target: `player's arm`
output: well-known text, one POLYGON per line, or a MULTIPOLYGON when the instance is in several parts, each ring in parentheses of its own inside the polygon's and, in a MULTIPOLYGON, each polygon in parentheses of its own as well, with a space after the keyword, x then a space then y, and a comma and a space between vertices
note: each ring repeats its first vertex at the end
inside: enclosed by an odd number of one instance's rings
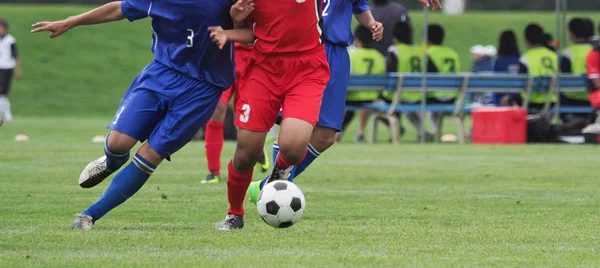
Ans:
POLYGON ((93 10, 74 16, 69 17, 65 20, 49 22, 51 21, 38 22, 32 25, 34 29, 30 32, 36 33, 38 32, 49 31, 50 33, 50 38, 54 38, 61 35, 71 29, 81 25, 88 25, 99 24, 113 21, 122 20, 124 17, 121 7, 121 1, 114 1, 116 2, 111 2, 93 10))
POLYGON ((254 35, 252 29, 246 28, 237 29, 225 30, 219 26, 208 27, 208 30, 211 31, 210 36, 213 41, 218 45, 221 50, 227 42, 237 42, 243 44, 248 44, 254 42, 254 35))
POLYGON ((353 12, 358 22, 362 25, 370 29, 373 35, 373 40, 378 41, 382 39, 383 33, 383 24, 375 20, 372 14, 367 0, 353 0, 353 12))
POLYGON ((234 27, 237 28, 242 28, 246 26, 246 20, 251 13, 253 12, 254 8, 254 4, 253 0, 237 0, 230 10, 230 15, 232 18, 234 23, 234 27))

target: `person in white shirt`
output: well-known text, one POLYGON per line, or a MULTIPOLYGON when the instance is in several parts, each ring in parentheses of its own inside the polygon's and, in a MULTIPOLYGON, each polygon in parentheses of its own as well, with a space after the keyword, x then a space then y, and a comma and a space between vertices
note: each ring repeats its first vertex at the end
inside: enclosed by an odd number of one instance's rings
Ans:
POLYGON ((5 20, 0 19, 0 125, 4 122, 10 122, 13 120, 10 108, 10 104, 8 97, 13 76, 19 80, 21 76, 20 65, 17 50, 16 39, 8 33, 9 26, 5 20))

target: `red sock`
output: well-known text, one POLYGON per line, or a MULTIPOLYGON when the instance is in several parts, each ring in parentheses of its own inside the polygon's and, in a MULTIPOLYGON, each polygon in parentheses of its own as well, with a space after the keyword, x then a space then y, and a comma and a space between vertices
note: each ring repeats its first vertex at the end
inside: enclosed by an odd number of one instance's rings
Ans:
POLYGON ((301 163, 304 158, 306 155, 307 151, 305 151, 304 156, 296 163, 291 163, 285 160, 280 152, 279 155, 278 153, 276 160, 276 165, 278 168, 285 169, 291 166, 301 163))
POLYGON ((224 136, 223 132, 224 124, 223 122, 216 122, 211 120, 206 124, 205 141, 205 148, 209 172, 218 174, 220 175, 221 166, 220 161, 224 140, 224 136))
POLYGON ((245 198, 247 190, 252 179, 253 172, 252 170, 246 173, 241 173, 235 170, 232 165, 232 161, 230 161, 228 165, 228 178, 227 182, 228 188, 228 198, 230 205, 230 207, 227 213, 239 216, 244 216, 244 209, 243 205, 245 198))

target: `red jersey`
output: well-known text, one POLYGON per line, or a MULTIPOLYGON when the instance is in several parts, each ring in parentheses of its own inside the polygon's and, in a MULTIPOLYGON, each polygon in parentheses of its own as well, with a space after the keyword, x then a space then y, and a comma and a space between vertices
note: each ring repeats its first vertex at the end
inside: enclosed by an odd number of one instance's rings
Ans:
POLYGON ((322 0, 255 0, 255 9, 252 14, 254 22, 254 34, 257 39, 253 48, 262 54, 271 54, 294 53, 310 51, 322 46, 323 42, 323 21, 321 15, 321 6, 322 0))

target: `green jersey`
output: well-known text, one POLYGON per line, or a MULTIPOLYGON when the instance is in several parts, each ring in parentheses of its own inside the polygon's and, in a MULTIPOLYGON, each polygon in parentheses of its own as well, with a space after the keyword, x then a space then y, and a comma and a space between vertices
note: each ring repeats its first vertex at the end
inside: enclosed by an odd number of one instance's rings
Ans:
MULTIPOLYGON (((350 60, 351 66, 350 73, 354 75, 372 75, 385 74, 386 70, 385 58, 378 50, 369 48, 358 48, 350 52, 350 60)), ((374 101, 379 97, 379 93, 376 91, 348 91, 347 96, 347 101, 374 101)))
MULTIPOLYGON (((545 47, 536 47, 528 50, 523 54, 519 62, 526 67, 529 75, 534 76, 551 76, 557 74, 558 70, 557 66, 558 62, 558 58, 557 54, 553 51, 545 47)), ((532 93, 529 102, 536 104, 541 104, 545 103, 547 94, 545 93, 532 93)), ((556 95, 552 95, 552 102, 556 102, 556 95)))
MULTIPOLYGON (((434 45, 429 47, 426 53, 429 61, 433 64, 438 73, 455 73, 459 72, 461 68, 461 64, 459 56, 457 52, 453 49, 445 46, 438 45, 434 45)), ((428 93, 428 97, 431 97, 441 99, 451 99, 457 97, 457 92, 441 91, 443 92, 434 92, 428 93)))
MULTIPOLYGON (((388 49, 389 55, 388 60, 396 64, 396 69, 393 71, 400 73, 418 73, 422 72, 422 65, 423 51, 421 48, 402 43, 394 44, 388 49)), ((401 96, 403 100, 411 102, 417 102, 421 100, 421 92, 403 92, 401 96)), ((382 94, 383 97, 389 100, 393 99, 393 93, 385 90, 382 94)))
MULTIPOLYGON (((570 73, 577 75, 582 75, 587 73, 587 67, 586 62, 587 56, 592 49, 592 45, 588 43, 578 43, 580 44, 575 44, 567 48, 563 51, 564 60, 568 60, 570 63, 570 73)), ((565 92, 564 95, 571 99, 582 100, 589 100, 587 92, 565 92)))

